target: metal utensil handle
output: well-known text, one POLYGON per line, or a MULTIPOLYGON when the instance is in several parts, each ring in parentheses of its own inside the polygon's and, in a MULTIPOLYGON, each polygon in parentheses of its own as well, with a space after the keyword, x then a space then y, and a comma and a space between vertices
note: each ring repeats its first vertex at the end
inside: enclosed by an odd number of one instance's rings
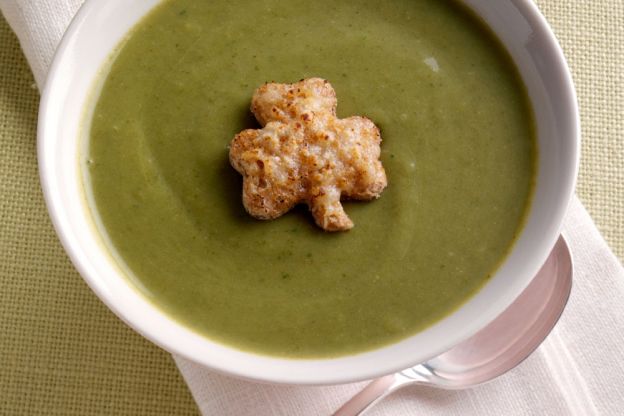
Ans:
POLYGON ((336 411, 332 416, 358 416, 363 414, 381 400, 404 385, 409 384, 413 381, 400 376, 400 374, 394 374, 379 378, 373 381, 336 411))

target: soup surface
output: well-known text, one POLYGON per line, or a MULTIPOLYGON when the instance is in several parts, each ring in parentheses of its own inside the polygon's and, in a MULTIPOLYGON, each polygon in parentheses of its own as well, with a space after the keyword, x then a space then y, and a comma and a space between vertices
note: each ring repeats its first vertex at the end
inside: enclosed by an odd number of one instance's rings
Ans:
POLYGON ((115 56, 94 110, 84 167, 87 193, 93 197, 94 211, 114 255, 129 272, 129 278, 144 295, 178 321, 211 339, 258 353, 294 357, 328 357, 363 351, 399 340, 413 334, 454 311, 486 282, 510 249, 523 222, 532 190, 536 155, 532 114, 524 88, 512 63, 495 38, 473 16, 452 2, 437 0, 397 0, 380 5, 376 0, 256 1, 218 1, 172 0, 162 3, 136 27, 115 56), (382 130, 382 159, 390 183, 378 201, 344 204, 356 227, 348 232, 327 234, 315 226, 305 206, 271 222, 256 221, 245 212, 241 202, 241 176, 228 164, 228 143, 243 128, 258 128, 248 108, 253 90, 267 81, 292 82, 311 76, 328 79, 337 91, 339 117, 369 116, 382 130))

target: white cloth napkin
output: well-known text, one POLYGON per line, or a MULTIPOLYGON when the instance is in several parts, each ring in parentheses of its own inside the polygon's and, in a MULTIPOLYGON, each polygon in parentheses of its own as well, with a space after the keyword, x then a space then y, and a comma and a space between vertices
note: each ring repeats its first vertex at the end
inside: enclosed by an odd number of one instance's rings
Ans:
MULTIPOLYGON (((624 411, 624 270, 608 247, 580 202, 575 197, 570 206, 563 231, 572 250, 575 263, 575 281, 569 304, 559 324, 540 348, 519 367, 491 383, 467 391, 447 391, 420 387, 408 388, 387 399, 369 414, 378 415, 622 415, 624 411)), ((219 375, 179 357, 174 357, 203 415, 253 415, 257 416, 296 415, 328 415, 362 387, 365 383, 323 387, 280 386, 251 383, 219 375)), ((38 87, 42 87, 55 49, 72 17, 82 2, 78 0, 0 0, 0 9, 16 33, 35 76, 38 87)))

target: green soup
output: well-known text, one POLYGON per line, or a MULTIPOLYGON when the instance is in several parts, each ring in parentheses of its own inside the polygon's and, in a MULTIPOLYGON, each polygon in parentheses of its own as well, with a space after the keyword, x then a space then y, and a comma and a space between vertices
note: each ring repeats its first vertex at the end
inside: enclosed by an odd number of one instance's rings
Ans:
POLYGON ((523 222, 532 191, 536 153, 532 111, 516 69, 496 39, 471 14, 451 2, 436 0, 397 0, 380 3, 376 0, 256 1, 219 1, 167 0, 141 21, 118 51, 97 102, 91 124, 89 148, 84 161, 87 192, 93 196, 93 211, 112 250, 142 294, 176 320, 213 340, 258 353, 294 357, 330 357, 363 351, 404 339, 449 314, 479 290, 508 253, 523 222), (253 90, 266 81, 293 82, 310 76, 328 79, 337 91, 339 117, 369 116, 382 130, 382 159, 390 184, 378 201, 344 204, 356 226, 351 232, 329 234, 316 227, 304 206, 270 223, 256 220, 245 213, 241 200, 241 179, 228 162, 228 144, 237 132, 257 125, 248 109, 253 90))

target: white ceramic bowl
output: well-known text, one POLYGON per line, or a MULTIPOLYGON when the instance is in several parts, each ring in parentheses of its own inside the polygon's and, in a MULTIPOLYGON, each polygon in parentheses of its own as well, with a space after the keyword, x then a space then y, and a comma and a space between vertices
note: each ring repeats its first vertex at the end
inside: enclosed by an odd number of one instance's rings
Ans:
POLYGON ((455 313, 423 331, 398 343, 369 352, 333 359, 309 360, 290 360, 252 354, 213 342, 174 321, 145 299, 129 282, 104 248, 93 224, 82 189, 79 159, 85 140, 81 125, 85 109, 92 107, 99 71, 103 68, 111 52, 132 26, 160 0, 110 0, 104 1, 88 0, 73 21, 57 52, 49 74, 41 102, 38 135, 38 146, 41 180, 51 218, 63 244, 75 266, 95 293, 122 319, 140 333, 165 349, 218 371, 260 381, 303 384, 325 384, 347 382, 371 378, 403 369, 438 355, 478 331, 503 311, 525 288, 546 258, 558 236, 563 217, 574 188, 579 156, 579 121, 575 93, 565 59, 552 32, 532 0, 465 0, 466 4, 485 20, 496 33, 512 56, 528 89, 537 118, 539 157, 536 193, 526 226, 507 260, 482 290, 455 313))

